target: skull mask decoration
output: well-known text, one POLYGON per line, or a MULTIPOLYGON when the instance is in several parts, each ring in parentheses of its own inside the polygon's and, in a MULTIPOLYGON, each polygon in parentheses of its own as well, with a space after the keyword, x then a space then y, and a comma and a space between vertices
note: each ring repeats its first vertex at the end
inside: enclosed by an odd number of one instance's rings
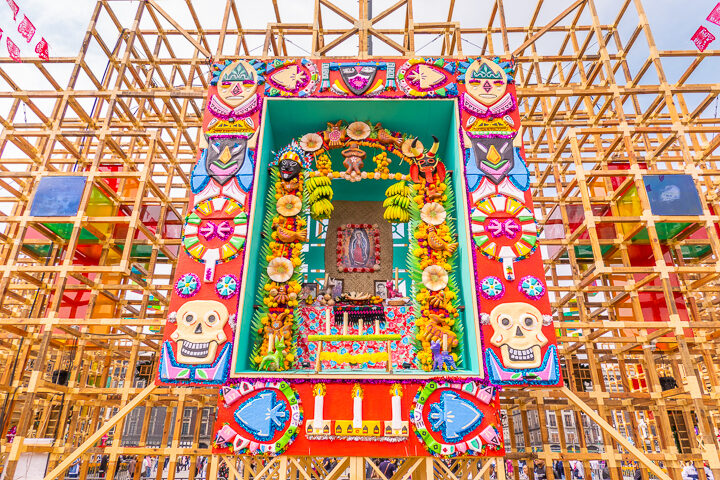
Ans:
MULTIPOLYGON (((490 340, 491 344, 501 349, 502 361, 506 368, 516 369, 539 368, 542 362, 541 348, 548 343, 548 339, 542 332, 543 325, 549 324, 552 320, 549 315, 544 315, 535 307, 529 304, 521 302, 499 304, 494 308, 489 316, 489 322, 493 329, 493 334, 490 340)), ((484 314, 484 324, 487 320, 487 314, 484 314)))
POLYGON ((428 184, 433 184, 437 181, 442 181, 445 177, 446 171, 444 163, 437 158, 436 154, 439 148, 439 140, 433 135, 434 144, 426 154, 416 147, 417 142, 413 141, 410 150, 413 157, 410 172, 411 177, 414 182, 419 183, 423 177, 428 184))
POLYGON ((514 152, 512 139, 500 138, 480 138, 471 140, 477 168, 489 179, 496 185, 500 183, 512 169, 514 164, 514 152))
POLYGON ((217 301, 196 300, 185 303, 177 311, 177 328, 171 335, 172 340, 177 341, 177 362, 183 364, 211 364, 215 358, 218 347, 226 341, 227 337, 223 330, 229 318, 228 310, 223 304, 217 301))
POLYGON ((282 158, 279 162, 279 170, 280 176, 283 181, 288 182, 296 178, 299 174, 303 166, 294 158, 282 158))
POLYGON ((482 104, 488 106, 493 105, 505 94, 508 80, 506 73, 500 65, 486 59, 482 59, 472 63, 468 68, 466 74, 466 87, 469 94, 476 100, 482 104))
POLYGON ((236 107, 242 104, 250 98, 256 93, 258 78, 257 72, 247 61, 239 60, 227 66, 220 74, 217 85, 218 93, 224 102, 232 107, 236 107))
POLYGON ((206 136, 208 143, 208 147, 206 159, 206 169, 210 176, 221 185, 224 185, 238 173, 241 169, 245 160, 245 154, 247 147, 247 138, 239 137, 214 137, 206 136))
POLYGON ((361 95, 369 89, 377 73, 378 68, 377 65, 359 63, 357 64, 343 64, 339 66, 339 71, 345 85, 356 95, 361 95))

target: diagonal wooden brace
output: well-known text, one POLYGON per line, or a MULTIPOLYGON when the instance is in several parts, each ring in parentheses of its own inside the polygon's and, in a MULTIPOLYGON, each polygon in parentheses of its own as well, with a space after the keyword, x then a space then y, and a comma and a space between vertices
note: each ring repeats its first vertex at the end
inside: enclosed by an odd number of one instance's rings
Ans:
POLYGON ((560 390, 567 398, 593 420, 606 432, 610 435, 633 455, 655 475, 662 480, 671 480, 671 478, 659 467, 654 463, 641 451, 637 448, 617 430, 606 421, 594 410, 567 387, 563 386, 560 390))
POLYGON ((43 480, 53 480, 61 474, 79 457, 101 439, 101 437, 111 429, 157 388, 157 385, 153 382, 143 390, 104 424, 74 451, 52 470, 43 480))

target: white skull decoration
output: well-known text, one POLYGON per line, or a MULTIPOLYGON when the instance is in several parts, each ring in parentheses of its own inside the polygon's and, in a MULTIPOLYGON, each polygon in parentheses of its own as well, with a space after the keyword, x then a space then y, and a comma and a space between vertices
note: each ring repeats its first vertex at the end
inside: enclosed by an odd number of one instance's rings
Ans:
POLYGON ((541 349, 548 341, 542 330, 543 325, 549 325, 553 319, 548 315, 543 315, 535 306, 522 302, 498 304, 491 312, 488 319, 488 314, 483 314, 483 323, 490 323, 493 329, 493 334, 490 340, 491 344, 501 349, 503 366, 514 369, 539 368, 542 362, 541 349))
POLYGON ((195 300, 183 304, 178 310, 176 318, 177 328, 171 335, 172 339, 177 342, 177 361, 182 364, 210 364, 215 358, 218 346, 226 341, 227 337, 223 330, 229 318, 228 309, 219 301, 195 300))

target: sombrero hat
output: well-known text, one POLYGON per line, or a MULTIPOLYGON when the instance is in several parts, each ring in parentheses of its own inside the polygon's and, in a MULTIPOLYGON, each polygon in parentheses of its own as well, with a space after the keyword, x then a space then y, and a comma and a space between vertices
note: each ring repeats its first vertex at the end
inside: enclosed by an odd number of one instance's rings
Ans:
POLYGON ((409 138, 404 141, 401 147, 402 154, 408 157, 412 158, 416 157, 421 156, 424 150, 423 144, 416 138, 409 138))
POLYGON ((344 157, 357 156, 362 158, 366 158, 366 152, 359 148, 357 142, 350 142, 349 147, 341 152, 344 157))

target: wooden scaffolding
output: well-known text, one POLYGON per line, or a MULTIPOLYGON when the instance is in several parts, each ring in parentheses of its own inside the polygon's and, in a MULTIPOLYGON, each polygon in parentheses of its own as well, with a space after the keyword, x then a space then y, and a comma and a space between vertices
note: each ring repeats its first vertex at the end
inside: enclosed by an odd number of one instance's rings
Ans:
POLYGON ((404 459, 395 478, 487 478, 492 469, 519 480, 523 464, 534 479, 533 460, 543 461, 550 479, 554 461, 561 461, 567 480, 576 465, 586 479, 600 478, 597 460, 606 460, 612 480, 633 477, 642 455, 664 470, 641 468, 643 478, 679 478, 686 461, 693 463, 704 480, 704 461, 720 476, 717 433, 720 426, 720 292, 719 189, 717 97, 720 85, 703 82, 701 72, 716 64, 719 51, 659 50, 646 16, 653 3, 634 0, 536 1, 519 13, 509 0, 486 1, 475 15, 488 23, 468 25, 466 11, 478 2, 447 0, 417 5, 420 0, 374 1, 305 0, 306 9, 288 0, 265 0, 252 7, 235 0, 212 2, 129 2, 97 1, 77 56, 41 60, 0 58, 0 154, 0 364, 0 464, 7 479, 26 472, 33 458, 48 457, 47 478, 63 477, 77 457, 80 479, 126 475, 128 455, 137 457, 136 480, 146 455, 159 460, 153 478, 249 478, 361 478, 378 463, 361 455, 331 460, 308 457, 281 457, 271 461, 221 458, 211 454, 209 439, 217 395, 216 388, 155 388, 153 382, 187 199, 189 172, 195 162, 211 60, 284 56, 433 56, 514 55, 519 65, 516 81, 534 199, 542 229, 542 244, 566 388, 502 390, 508 469, 487 461, 404 459), (675 173, 687 173, 703 201, 700 215, 658 215, 647 187, 651 177, 675 173), (43 216, 44 180, 55 177, 54 188, 65 189, 68 177, 86 177, 79 189, 68 188, 71 208, 66 217, 43 216), (13 426, 17 432, 11 443, 5 435, 13 426))

